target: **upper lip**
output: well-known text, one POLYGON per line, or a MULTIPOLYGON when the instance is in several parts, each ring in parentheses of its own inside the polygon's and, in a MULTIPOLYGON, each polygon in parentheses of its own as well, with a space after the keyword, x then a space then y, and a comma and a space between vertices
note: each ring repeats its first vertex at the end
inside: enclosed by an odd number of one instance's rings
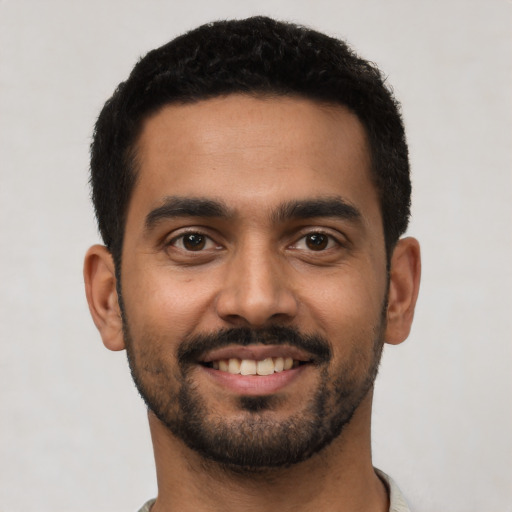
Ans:
POLYGON ((232 345, 207 352, 204 356, 200 358, 200 362, 205 363, 233 358, 253 360, 259 361, 271 357, 290 357, 295 360, 306 362, 313 360, 311 355, 301 349, 288 345, 252 345, 246 346, 232 345))

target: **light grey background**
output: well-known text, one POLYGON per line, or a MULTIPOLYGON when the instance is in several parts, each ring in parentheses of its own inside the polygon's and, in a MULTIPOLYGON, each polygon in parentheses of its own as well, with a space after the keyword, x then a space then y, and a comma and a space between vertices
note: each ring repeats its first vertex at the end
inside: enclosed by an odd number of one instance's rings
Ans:
POLYGON ((374 421, 374 463, 395 477, 416 512, 512 511, 512 415, 511 411, 512 327, 512 174, 511 170, 512 96, 511 2, 507 0, 458 1, 366 0, 262 1, 39 1, 0 0, 0 510, 5 512, 134 511, 157 491, 144 407, 131 382, 123 353, 109 353, 102 345, 86 308, 81 273, 83 256, 88 246, 99 240, 88 198, 88 148, 92 127, 101 106, 141 54, 200 23, 220 18, 265 14, 303 23, 349 40, 359 52, 383 67, 402 104, 410 143, 414 188, 414 216, 409 232, 422 241, 424 272, 415 326, 406 344, 387 348, 377 385, 374 421))

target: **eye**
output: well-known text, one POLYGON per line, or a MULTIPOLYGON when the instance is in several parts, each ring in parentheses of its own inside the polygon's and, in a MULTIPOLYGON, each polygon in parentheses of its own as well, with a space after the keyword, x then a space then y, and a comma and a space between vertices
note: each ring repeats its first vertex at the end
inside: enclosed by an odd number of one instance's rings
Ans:
POLYGON ((176 237, 171 241, 169 245, 173 246, 179 249, 187 251, 193 251, 197 252, 202 251, 206 249, 212 249, 218 246, 207 236, 200 233, 194 232, 189 232, 176 237))
POLYGON ((331 236, 325 233, 318 232, 314 232, 306 235, 297 241, 293 248, 298 249, 314 251, 323 251, 339 245, 337 241, 331 236))
POLYGON ((306 246, 310 249, 316 251, 320 251, 326 249, 329 243, 329 239, 327 235, 320 233, 313 233, 304 237, 306 246))

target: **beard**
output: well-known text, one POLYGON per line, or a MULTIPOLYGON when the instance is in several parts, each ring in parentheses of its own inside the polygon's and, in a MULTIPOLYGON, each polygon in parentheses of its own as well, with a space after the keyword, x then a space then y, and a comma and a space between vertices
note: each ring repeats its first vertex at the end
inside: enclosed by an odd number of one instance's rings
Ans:
POLYGON ((141 339, 133 340, 125 313, 122 311, 125 340, 129 365, 135 385, 150 411, 166 426, 170 433, 204 458, 220 464, 225 468, 237 471, 256 471, 270 468, 285 467, 304 461, 327 446, 338 437, 372 387, 376 377, 383 347, 384 315, 371 331, 372 343, 368 351, 368 340, 352 340, 350 356, 333 368, 331 343, 320 336, 303 334, 293 327, 275 326, 265 329, 234 328, 184 339, 179 345, 172 362, 154 347, 166 346, 159 336, 146 335, 141 339), (309 352, 318 375, 318 383, 315 390, 303 402, 301 409, 283 418, 277 414, 287 399, 278 393, 266 396, 243 396, 236 398, 236 413, 230 416, 222 415, 208 403, 193 377, 200 355, 210 350, 230 345, 272 344, 276 345, 285 343, 309 352))

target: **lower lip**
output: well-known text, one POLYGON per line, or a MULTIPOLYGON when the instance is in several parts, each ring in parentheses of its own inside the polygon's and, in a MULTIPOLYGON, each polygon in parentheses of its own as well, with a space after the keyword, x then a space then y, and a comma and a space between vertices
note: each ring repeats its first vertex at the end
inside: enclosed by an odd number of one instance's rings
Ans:
POLYGON ((240 395, 253 396, 259 396, 272 394, 282 390, 298 378, 307 368, 310 364, 305 364, 292 369, 274 373, 270 375, 266 376, 231 374, 227 372, 217 370, 207 367, 201 367, 215 383, 232 392, 240 395))

